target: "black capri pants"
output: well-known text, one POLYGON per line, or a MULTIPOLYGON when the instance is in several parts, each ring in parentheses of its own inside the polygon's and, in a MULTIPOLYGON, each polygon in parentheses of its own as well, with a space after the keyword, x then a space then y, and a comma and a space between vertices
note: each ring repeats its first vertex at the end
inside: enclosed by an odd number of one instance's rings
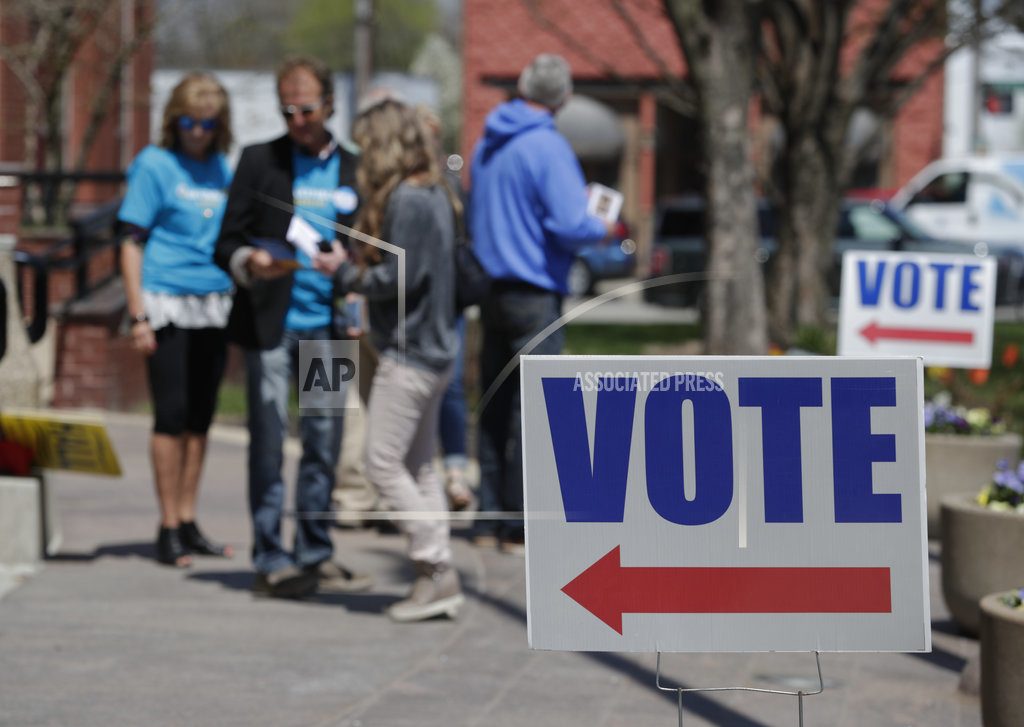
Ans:
POLYGON ((155 415, 154 432, 176 436, 184 433, 205 434, 210 426, 216 406, 219 387, 225 370, 227 351, 227 334, 224 328, 183 329, 170 324, 155 331, 157 349, 147 359, 149 382, 155 415))

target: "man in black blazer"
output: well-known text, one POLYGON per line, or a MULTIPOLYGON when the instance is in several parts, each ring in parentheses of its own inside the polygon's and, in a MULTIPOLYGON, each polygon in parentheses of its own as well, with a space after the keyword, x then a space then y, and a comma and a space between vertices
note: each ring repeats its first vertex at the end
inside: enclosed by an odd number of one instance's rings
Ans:
POLYGON ((244 149, 232 182, 214 260, 234 277, 237 287, 228 329, 232 339, 245 350, 249 433, 249 498, 254 536, 252 556, 257 573, 253 588, 256 593, 282 597, 300 597, 319 589, 347 592, 368 589, 372 580, 335 562, 327 517, 342 433, 342 417, 301 411, 299 427, 303 450, 296 485, 297 520, 293 553, 285 551, 280 533, 285 486, 281 475, 283 441, 288 429, 289 390, 297 372, 299 344, 303 341, 332 339, 335 314, 331 279, 312 269, 310 260, 300 251, 295 254, 302 267, 295 271, 261 246, 265 240, 284 241, 294 213, 315 228, 325 241, 337 238, 330 219, 350 227, 358 201, 355 191, 356 156, 339 145, 324 125, 333 112, 333 82, 329 69, 314 58, 288 59, 277 72, 277 89, 288 135, 244 149))

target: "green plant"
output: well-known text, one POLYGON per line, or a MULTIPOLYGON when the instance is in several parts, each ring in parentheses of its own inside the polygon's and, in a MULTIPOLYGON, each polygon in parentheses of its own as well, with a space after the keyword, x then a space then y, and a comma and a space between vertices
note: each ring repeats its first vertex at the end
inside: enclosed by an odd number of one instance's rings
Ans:
POLYGON ((811 353, 822 355, 835 355, 837 348, 836 334, 834 329, 829 329, 813 326, 801 326, 797 332, 794 342, 795 347, 811 353))
POLYGON ((986 435, 999 434, 1006 431, 1005 424, 1000 420, 995 418, 987 408, 981 407, 970 408, 952 405, 952 396, 947 392, 941 392, 932 399, 925 402, 924 409, 925 432, 967 435, 986 435))
POLYGON ((1003 604, 1012 609, 1019 610, 1024 609, 1024 587, 1012 593, 1000 597, 1000 600, 1003 604))
POLYGON ((1024 513, 1024 461, 1018 464, 1017 469, 1012 469, 1007 460, 1003 459, 997 463, 997 468, 992 478, 992 482, 984 487, 976 498, 979 504, 992 510, 1024 513))

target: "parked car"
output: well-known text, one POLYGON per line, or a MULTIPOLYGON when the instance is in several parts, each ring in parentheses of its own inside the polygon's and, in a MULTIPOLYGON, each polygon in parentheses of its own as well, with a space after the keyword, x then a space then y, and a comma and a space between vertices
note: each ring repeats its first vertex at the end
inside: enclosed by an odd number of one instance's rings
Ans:
MULTIPOLYGON (((842 204, 833 250, 833 260, 827 279, 829 292, 837 301, 840 287, 842 255, 849 250, 864 250, 951 253, 995 257, 997 264, 997 304, 1019 304, 1024 301, 1024 250, 1010 243, 990 242, 971 242, 934 238, 905 216, 881 200, 847 199, 842 204)), ((697 196, 668 201, 658 207, 654 239, 650 261, 650 279, 682 272, 698 272, 706 269, 706 239, 704 235, 704 201, 697 196)), ((704 287, 703 281, 648 288, 643 292, 646 301, 665 305, 693 306, 700 303, 704 287)), ((777 249, 776 212, 764 201, 760 201, 758 210, 760 241, 758 260, 764 263, 766 275, 777 249)))
MULTIPOLYGON (((702 272, 706 270, 705 205, 704 198, 697 196, 684 196, 664 200, 656 206, 653 242, 648 267, 650 279, 678 273, 702 272)), ((644 301, 663 305, 690 307, 696 305, 702 297, 704 288, 703 280, 645 288, 643 292, 644 301)), ((776 249, 775 234, 775 217, 767 202, 763 200, 759 202, 758 214, 762 253, 760 258, 764 263, 776 249)))
POLYGON ((891 198, 892 208, 903 212, 934 238, 1014 244, 1024 250, 1024 156, 977 156, 937 160, 926 166, 891 198))
POLYGON ((577 253, 577 257, 569 271, 568 284, 570 295, 578 296, 592 294, 595 282, 602 279, 633 276, 636 268, 636 243, 630 236, 629 227, 623 222, 619 220, 612 236, 605 240, 584 247, 577 253))

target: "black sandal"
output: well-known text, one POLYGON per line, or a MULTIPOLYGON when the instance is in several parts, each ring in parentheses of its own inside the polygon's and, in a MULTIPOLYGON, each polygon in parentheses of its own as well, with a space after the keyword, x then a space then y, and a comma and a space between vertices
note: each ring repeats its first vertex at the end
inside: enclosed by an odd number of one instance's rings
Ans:
POLYGON ((182 522, 178 530, 180 537, 180 541, 187 551, 198 555, 222 557, 232 557, 233 553, 229 546, 210 541, 199 529, 195 522, 182 522))
POLYGON ((178 529, 161 526, 158 531, 158 537, 156 543, 157 561, 163 564, 178 567, 187 567, 192 564, 188 560, 189 554, 180 540, 178 529), (182 559, 187 559, 183 563, 182 559))

